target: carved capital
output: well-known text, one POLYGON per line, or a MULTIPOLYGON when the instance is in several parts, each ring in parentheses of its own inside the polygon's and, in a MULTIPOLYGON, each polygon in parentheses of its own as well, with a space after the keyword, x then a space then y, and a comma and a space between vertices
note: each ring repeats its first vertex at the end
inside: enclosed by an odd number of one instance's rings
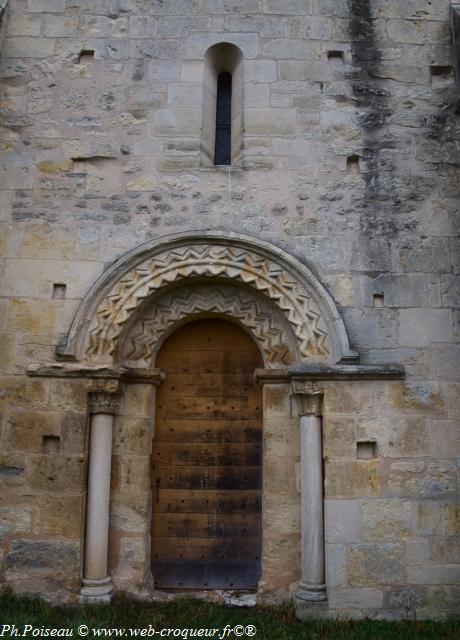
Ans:
POLYGON ((292 393, 297 403, 298 412, 299 416, 306 416, 311 415, 318 416, 322 416, 322 408, 323 390, 313 388, 312 383, 307 381, 293 380, 292 383, 292 393))
POLYGON ((91 393, 89 396, 89 405, 90 413, 95 414, 99 413, 110 414, 114 414, 118 411, 119 405, 119 399, 117 395, 107 393, 103 392, 97 393, 91 393))

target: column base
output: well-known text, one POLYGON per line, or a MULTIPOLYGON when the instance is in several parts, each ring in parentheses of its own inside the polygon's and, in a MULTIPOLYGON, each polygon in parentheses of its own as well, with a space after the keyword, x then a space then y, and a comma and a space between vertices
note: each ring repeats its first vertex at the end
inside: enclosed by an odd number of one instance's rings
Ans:
POLYGON ((296 617, 302 621, 307 621, 313 619, 328 619, 330 615, 326 599, 326 591, 324 585, 305 585, 301 583, 298 588, 294 598, 296 617))
POLYGON ((300 583, 295 595, 295 602, 300 604, 307 603, 313 603, 324 602, 327 600, 326 589, 325 585, 311 585, 303 583, 300 583))
POLYGON ((106 603, 110 603, 113 595, 113 585, 111 577, 107 576, 108 577, 99 580, 89 579, 82 579, 82 586, 80 594, 80 602, 89 604, 106 603))

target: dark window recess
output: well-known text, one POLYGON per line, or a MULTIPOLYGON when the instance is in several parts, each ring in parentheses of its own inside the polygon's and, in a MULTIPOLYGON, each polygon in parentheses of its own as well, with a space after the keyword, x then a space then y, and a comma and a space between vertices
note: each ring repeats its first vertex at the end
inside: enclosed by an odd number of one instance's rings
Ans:
POLYGON ((214 165, 231 165, 231 113, 232 91, 232 75, 228 72, 222 72, 218 75, 217 84, 216 124, 215 152, 214 165))

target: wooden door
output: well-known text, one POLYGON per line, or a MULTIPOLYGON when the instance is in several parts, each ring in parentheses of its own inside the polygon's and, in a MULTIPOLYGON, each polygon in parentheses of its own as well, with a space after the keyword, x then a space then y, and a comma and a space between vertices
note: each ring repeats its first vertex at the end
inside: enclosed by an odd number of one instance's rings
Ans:
POLYGON ((155 363, 166 372, 166 381, 158 388, 155 435, 151 468, 153 503, 152 538, 152 567, 156 589, 254 589, 260 577, 262 453, 262 390, 254 381, 254 369, 263 366, 262 358, 255 344, 243 330, 227 321, 206 319, 190 323, 175 332, 164 344, 155 363))

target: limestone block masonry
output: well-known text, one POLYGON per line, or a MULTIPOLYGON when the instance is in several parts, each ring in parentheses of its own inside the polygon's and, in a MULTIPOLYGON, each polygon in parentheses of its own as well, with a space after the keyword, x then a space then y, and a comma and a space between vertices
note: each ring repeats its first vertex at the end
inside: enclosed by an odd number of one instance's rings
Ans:
POLYGON ((458 2, 433 0, 0 0, 0 519, 0 582, 59 602, 108 600, 117 589, 147 598, 158 597, 150 565, 152 502, 150 455, 155 432, 155 388, 166 381, 154 361, 164 339, 187 321, 204 317, 227 318, 247 330, 259 348, 266 367, 255 376, 263 387, 262 572, 257 591, 258 602, 295 600, 299 616, 441 619, 460 611, 460 513, 458 481, 460 453, 460 306, 459 301, 460 97, 454 71, 458 68, 458 2), (228 43, 212 51, 238 51, 234 85, 233 165, 210 165, 215 117, 214 73, 221 62, 206 55, 211 46, 228 43))

